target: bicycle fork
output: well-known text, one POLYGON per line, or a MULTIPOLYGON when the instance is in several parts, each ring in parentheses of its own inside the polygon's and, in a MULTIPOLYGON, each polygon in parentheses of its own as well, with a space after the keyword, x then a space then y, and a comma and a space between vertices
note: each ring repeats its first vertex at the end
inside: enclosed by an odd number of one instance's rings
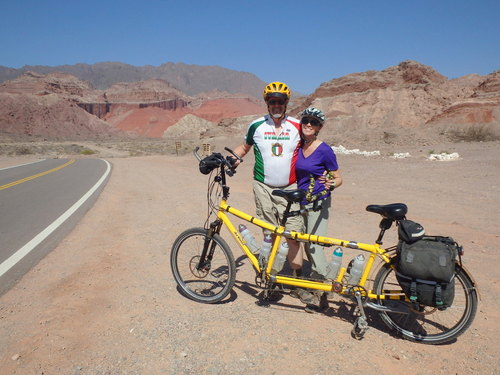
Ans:
POLYGON ((220 219, 216 219, 215 221, 211 223, 206 237, 204 241, 203 249, 196 269, 199 271, 203 271, 208 272, 211 267, 211 263, 215 249, 216 243, 212 241, 214 234, 218 234, 220 231, 222 223, 220 219))

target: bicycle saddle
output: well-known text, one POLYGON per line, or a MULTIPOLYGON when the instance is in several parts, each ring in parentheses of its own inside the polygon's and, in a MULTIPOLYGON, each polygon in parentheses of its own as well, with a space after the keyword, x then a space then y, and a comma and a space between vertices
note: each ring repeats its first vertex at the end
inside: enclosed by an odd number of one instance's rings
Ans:
POLYGON ((297 190, 274 190, 272 191, 272 195, 273 195, 285 198, 288 202, 300 202, 304 199, 306 195, 305 191, 300 189, 295 189, 297 190))
POLYGON ((393 203, 392 204, 382 205, 368 205, 366 208, 367 211, 380 214, 385 218, 392 220, 400 220, 404 219, 408 209, 405 203, 393 203))

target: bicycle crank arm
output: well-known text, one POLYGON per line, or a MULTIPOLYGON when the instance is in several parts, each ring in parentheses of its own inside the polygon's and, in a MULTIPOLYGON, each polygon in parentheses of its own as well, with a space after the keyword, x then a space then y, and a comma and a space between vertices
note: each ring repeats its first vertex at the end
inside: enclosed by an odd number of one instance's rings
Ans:
POLYGON ((357 301, 360 315, 355 321, 351 332, 351 336, 359 340, 363 338, 365 334, 369 327, 366 317, 360 291, 355 291, 355 297, 357 301))
POLYGON ((361 293, 359 291, 355 291, 355 296, 358 306, 361 316, 362 320, 366 321, 366 317, 364 309, 363 304, 361 297, 361 293))

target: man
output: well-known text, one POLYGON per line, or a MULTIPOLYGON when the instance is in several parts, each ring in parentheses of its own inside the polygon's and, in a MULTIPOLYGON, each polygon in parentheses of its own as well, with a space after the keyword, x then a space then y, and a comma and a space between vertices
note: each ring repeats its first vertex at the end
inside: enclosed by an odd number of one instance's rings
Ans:
MULTIPOLYGON (((278 226, 279 224, 276 211, 281 218, 287 204, 284 198, 273 196, 272 191, 278 189, 296 189, 295 163, 297 158, 301 137, 301 128, 299 120, 287 115, 286 111, 290 96, 290 91, 287 85, 281 82, 272 82, 265 87, 263 94, 268 110, 268 114, 254 121, 249 125, 244 143, 234 149, 235 153, 242 158, 254 147, 255 158, 253 187, 255 199, 257 216, 263 220, 278 226)), ((286 239, 289 247, 288 258, 291 269, 298 275, 302 267, 303 255, 298 242, 291 239, 286 239)), ((287 219, 287 229, 300 232, 304 230, 302 216, 297 216, 287 219)), ((301 209, 297 203, 293 205, 292 210, 301 209)))

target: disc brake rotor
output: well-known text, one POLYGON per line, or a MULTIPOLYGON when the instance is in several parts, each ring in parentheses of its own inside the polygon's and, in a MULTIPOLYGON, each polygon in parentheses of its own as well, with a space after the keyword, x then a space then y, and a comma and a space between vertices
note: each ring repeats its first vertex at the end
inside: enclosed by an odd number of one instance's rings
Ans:
POLYGON ((207 276, 209 272, 210 268, 205 266, 200 269, 198 269, 198 265, 200 260, 200 256, 194 256, 190 261, 190 265, 189 265, 191 273, 196 277, 199 278, 203 278, 207 276))

